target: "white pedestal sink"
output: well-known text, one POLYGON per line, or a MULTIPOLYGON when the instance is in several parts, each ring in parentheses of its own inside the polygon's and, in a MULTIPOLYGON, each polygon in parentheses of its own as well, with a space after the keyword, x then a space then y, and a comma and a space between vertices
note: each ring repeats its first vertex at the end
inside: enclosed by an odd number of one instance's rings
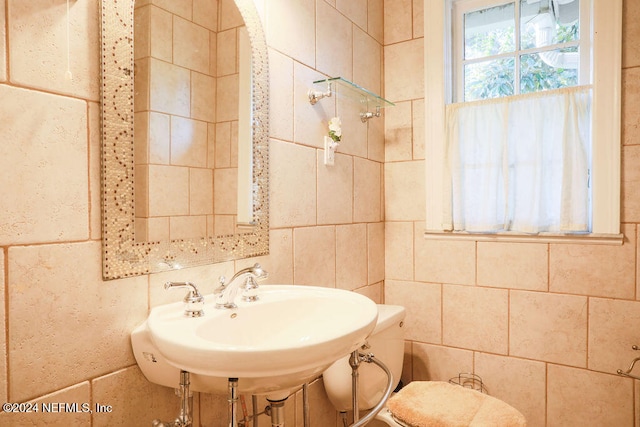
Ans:
POLYGON ((183 302, 154 307, 146 321, 132 332, 132 347, 138 364, 149 381, 177 389, 181 369, 191 373, 191 390, 197 391, 226 394, 228 389, 228 378, 238 378, 239 393, 264 394, 273 399, 285 399, 291 390, 317 377, 335 361, 357 349, 372 331, 377 320, 377 305, 368 298, 353 292, 330 288, 287 285, 264 285, 259 288, 259 301, 249 302, 237 301, 237 309, 214 309, 213 295, 205 296, 205 316, 192 319, 183 315, 183 302))

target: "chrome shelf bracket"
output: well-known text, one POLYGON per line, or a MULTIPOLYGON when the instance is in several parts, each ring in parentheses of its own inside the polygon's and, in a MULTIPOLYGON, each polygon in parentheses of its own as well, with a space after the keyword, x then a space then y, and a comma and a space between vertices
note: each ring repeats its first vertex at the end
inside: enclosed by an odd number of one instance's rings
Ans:
POLYGON ((360 116, 362 122, 365 123, 370 119, 374 117, 380 117, 381 115, 380 106, 376 106, 376 110, 375 113, 373 112, 368 111, 364 113, 361 113, 360 116))
POLYGON ((318 101, 318 100, 322 99, 326 97, 331 97, 333 92, 332 89, 332 83, 331 81, 327 81, 327 90, 324 92, 311 89, 308 92, 309 101, 311 105, 315 105, 318 101))

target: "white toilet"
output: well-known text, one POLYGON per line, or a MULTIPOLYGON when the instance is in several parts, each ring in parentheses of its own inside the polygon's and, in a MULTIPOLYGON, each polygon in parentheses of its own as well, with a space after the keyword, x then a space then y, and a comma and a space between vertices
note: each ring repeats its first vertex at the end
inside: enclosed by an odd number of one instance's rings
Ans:
MULTIPOLYGON (((498 399, 468 388, 440 381, 413 381, 388 400, 387 404, 367 426, 372 427, 438 426, 472 426, 521 427, 526 426, 526 420, 522 414, 514 408, 498 399)), ((392 305, 378 305, 379 312, 376 326, 367 340, 369 348, 364 351, 371 353, 391 371, 395 384, 399 382, 402 370, 404 351, 403 323, 406 313, 405 307, 392 305)), ((338 411, 344 412, 352 410, 352 372, 348 356, 332 364, 323 374, 324 387, 331 402, 338 411)), ((359 409, 363 412, 374 407, 381 400, 387 385, 387 375, 379 367, 372 363, 361 363, 358 368, 359 376, 359 409)))
MULTIPOLYGON (((404 343, 403 322, 407 311, 401 306, 380 304, 378 308, 379 312, 376 326, 367 340, 369 348, 364 351, 374 354, 375 358, 383 362, 392 373, 396 385, 400 380, 404 354, 404 343)), ((324 387, 331 402, 338 411, 350 411, 352 407, 352 370, 349 364, 347 356, 331 365, 323 374, 324 387)), ((363 411, 370 409, 376 405, 383 396, 387 382, 387 377, 383 370, 371 363, 361 363, 358 369, 359 375, 359 409, 363 411)), ((382 425, 395 426, 401 426, 392 419, 384 408, 368 426, 382 425), (375 420, 383 421, 385 424, 378 424, 375 420)))

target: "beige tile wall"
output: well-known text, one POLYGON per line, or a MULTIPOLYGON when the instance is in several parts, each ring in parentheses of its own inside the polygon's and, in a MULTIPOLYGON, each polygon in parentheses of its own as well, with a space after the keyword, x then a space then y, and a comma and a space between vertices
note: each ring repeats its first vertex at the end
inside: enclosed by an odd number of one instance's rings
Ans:
POLYGON ((490 393, 510 403, 524 413, 530 426, 640 426, 638 382, 615 375, 618 368, 626 369, 633 358, 640 355, 630 347, 640 343, 640 292, 637 225, 640 221, 639 163, 640 159, 640 3, 634 0, 624 0, 622 92, 623 140, 622 210, 624 241, 622 246, 492 243, 426 241, 422 238, 424 215, 424 104, 422 83, 423 9, 421 0, 385 0, 385 95, 398 105, 386 115, 385 210, 386 267, 385 284, 385 301, 407 306, 407 338, 404 380, 446 380, 462 372, 474 372, 482 377, 490 393))
MULTIPOLYGON (((0 185, 4 192, 0 221, 0 320, 6 333, 0 334, 0 400, 13 402, 30 401, 112 405, 112 413, 56 413, 18 414, 0 413, 0 425, 150 425, 152 419, 172 420, 177 414, 178 401, 171 390, 146 382, 134 361, 129 340, 130 331, 145 319, 150 307, 182 299, 182 292, 168 293, 161 288, 167 280, 191 280, 205 293, 212 293, 219 277, 258 261, 270 272, 269 283, 297 283, 353 289, 381 302, 385 275, 383 194, 384 120, 361 124, 357 108, 334 97, 311 107, 306 97, 314 79, 338 73, 376 91, 383 91, 382 56, 383 0, 270 0, 257 2, 266 24, 271 68, 271 240, 269 256, 107 282, 101 279, 100 218, 99 1, 79 0, 70 3, 72 80, 66 80, 66 2, 41 0, 0 0, 0 185), (329 117, 341 115, 345 136, 335 168, 322 165, 321 145, 329 117)), ((204 0, 139 0, 142 5, 152 3, 168 13, 155 13, 149 18, 158 22, 169 17, 177 27, 192 19, 203 27, 202 15, 215 14, 204 0)), ((236 155, 232 142, 238 130, 230 123, 204 128, 206 145, 215 137, 224 148, 206 154, 209 164, 231 165, 236 155)), ((225 396, 195 395, 196 425, 218 427, 227 426, 225 396)), ((171 116, 160 112, 148 118, 158 125, 148 137, 156 146, 150 161, 166 165, 170 152, 171 116)), ((319 381, 311 386, 313 427, 325 427, 337 421, 319 381)), ((287 405, 287 426, 303 426, 300 392, 287 405)), ((204 103, 185 100, 176 103, 175 109, 194 109, 202 118, 211 114, 204 103)), ((191 196, 191 209, 202 210, 202 200, 191 196)), ((168 230, 168 223, 149 223, 149 228, 168 230)), ((211 56, 221 47, 209 40, 211 56)), ((209 181, 208 176, 193 176, 192 180, 209 181)), ((261 426, 268 425, 267 416, 261 416, 261 426)), ((201 69, 217 76, 222 71, 201 69)), ((222 7, 227 8, 232 0, 223 0, 222 7)), ((231 27, 233 23, 224 21, 222 29, 231 27)), ((170 55, 160 50, 154 56, 170 55)), ((188 186, 179 193, 187 195, 188 186)))
MULTIPOLYGON (((213 290, 217 276, 259 260, 271 273, 270 282, 343 287, 408 307, 405 379, 446 379, 464 370, 481 374, 491 393, 521 409, 532 426, 637 425, 639 385, 612 373, 635 357, 630 344, 639 344, 640 310, 637 251, 640 196, 635 190, 640 90, 637 84, 640 61, 640 7, 631 0, 625 0, 623 58, 623 210, 625 245, 618 247, 518 244, 427 243, 420 237, 424 215, 423 177, 422 8, 421 0, 385 0, 368 0, 267 0, 259 3, 265 19, 271 69, 271 252, 269 256, 111 282, 100 279, 99 92, 99 14, 97 1, 81 0, 72 3, 72 81, 66 80, 66 8, 46 0, 0 0, 0 158, 5 202, 0 219, 0 264, 5 332, 0 337, 0 397, 11 402, 28 400, 112 404, 111 414, 0 414, 0 424, 147 424, 152 418, 173 419, 178 404, 171 390, 149 384, 136 367, 129 346, 129 331, 144 319, 150 307, 183 297, 160 289, 165 280, 194 280, 207 294, 213 290), (362 84, 386 86, 386 95, 398 105, 386 114, 386 131, 381 120, 362 125, 356 117, 344 115, 354 109, 342 101, 326 100, 312 108, 305 99, 311 81, 338 71, 362 84), (346 131, 337 166, 329 171, 318 159, 328 117, 340 114, 346 131), (329 28, 335 24, 350 55, 319 47, 329 28), (385 73, 372 71, 378 57, 387 59, 385 73), (343 254, 366 253, 345 264, 343 254)), ((198 425, 223 426, 224 398, 196 395, 198 425)), ((312 385, 313 426, 324 426, 334 421, 320 383, 312 385)), ((163 7, 186 19, 202 2, 166 1, 163 7)), ((286 408, 290 424, 302 426, 300 394, 286 408)), ((216 133, 231 135, 232 129, 216 129, 216 133)))

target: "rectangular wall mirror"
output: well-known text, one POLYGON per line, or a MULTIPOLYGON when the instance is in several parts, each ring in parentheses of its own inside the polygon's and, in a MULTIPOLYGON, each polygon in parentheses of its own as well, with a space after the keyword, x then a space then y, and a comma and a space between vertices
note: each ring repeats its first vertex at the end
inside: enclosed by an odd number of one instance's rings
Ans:
POLYGON ((268 253, 268 70, 267 49, 260 19, 252 0, 211 0, 199 3, 200 11, 171 2, 129 0, 102 3, 102 198, 103 278, 113 279, 260 255, 268 253))

